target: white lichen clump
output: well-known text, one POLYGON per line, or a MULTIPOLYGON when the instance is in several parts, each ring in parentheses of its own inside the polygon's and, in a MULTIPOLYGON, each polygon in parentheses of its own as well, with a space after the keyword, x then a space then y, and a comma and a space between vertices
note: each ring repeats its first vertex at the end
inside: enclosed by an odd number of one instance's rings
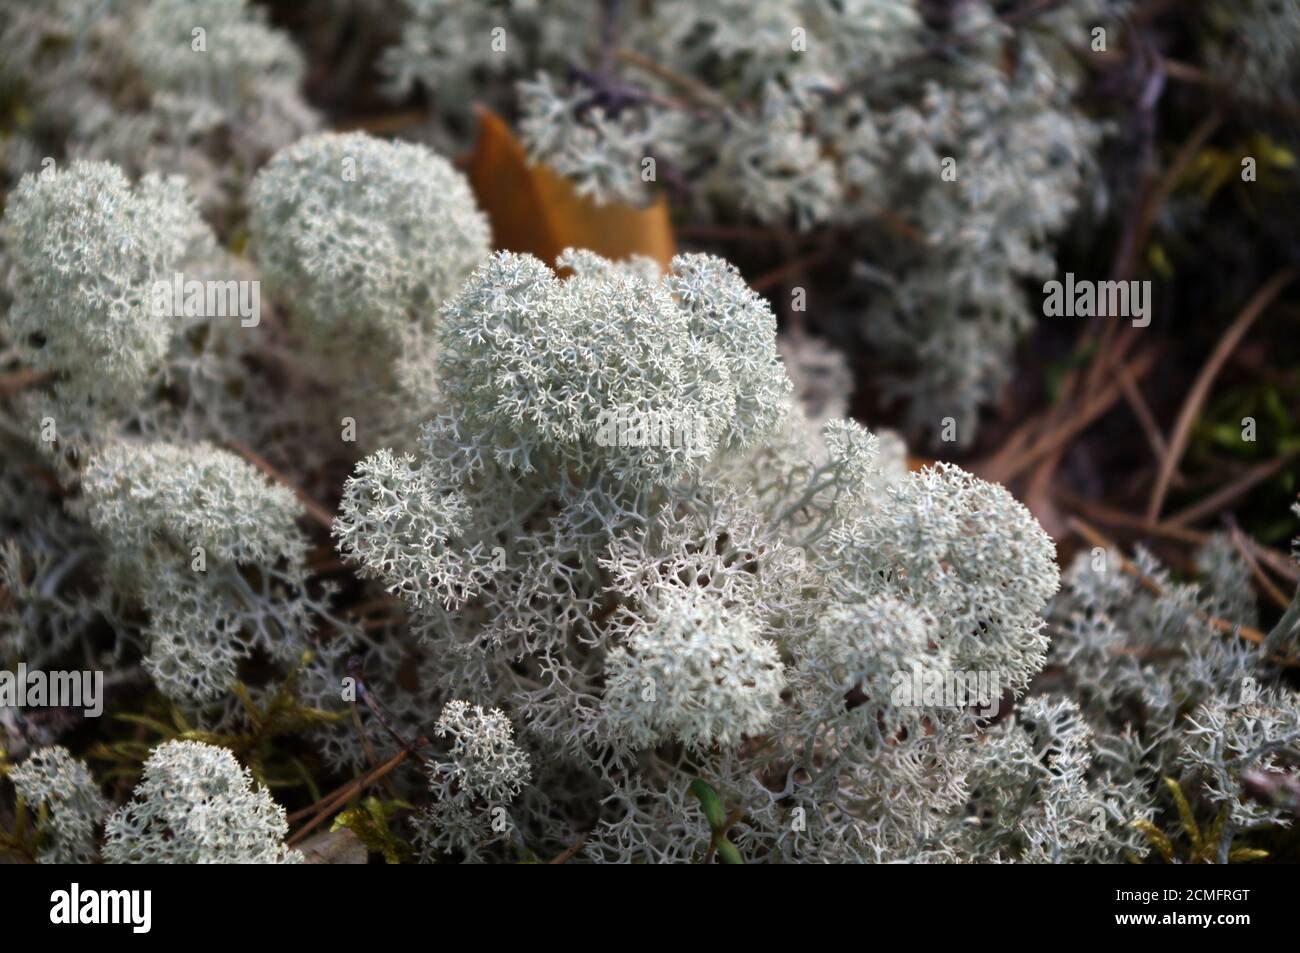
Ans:
POLYGON ((843 315, 890 364, 880 379, 888 394, 907 402, 910 424, 937 437, 951 416, 962 445, 974 438, 978 411, 1005 384, 1012 350, 1039 312, 1022 285, 1055 272, 1053 241, 1080 207, 1085 190, 1099 191, 1095 158, 1104 128, 1074 102, 1083 73, 1073 48, 1085 47, 1098 27, 1116 34, 1124 0, 1076 1, 1011 22, 988 0, 933 5, 916 0, 734 0, 706 3, 684 0, 605 6, 600 17, 582 0, 551 3, 408 0, 401 42, 388 51, 386 64, 399 92, 419 85, 433 101, 447 128, 461 128, 466 103, 487 98, 522 114, 518 124, 532 159, 548 164, 597 201, 642 204, 669 189, 676 200, 719 221, 750 217, 768 226, 834 230, 835 246, 819 306, 843 315))
POLYGON ((1242 93, 1255 103, 1266 103, 1278 97, 1292 104, 1300 99, 1300 65, 1300 7, 1286 0, 1217 0, 1207 5, 1204 14, 1212 31, 1208 53, 1209 64, 1216 78, 1242 93))
POLYGON ((390 354, 400 348, 404 332, 411 324, 428 324, 437 308, 489 253, 489 230, 464 177, 447 161, 420 145, 386 142, 360 133, 311 136, 277 153, 253 182, 251 228, 256 255, 271 294, 289 305, 316 345, 357 358, 361 340, 366 351, 390 354))
POLYGON ((1074 698, 1109 757, 1146 788, 1148 805, 1162 802, 1162 778, 1176 779, 1196 815, 1215 818, 1221 841, 1206 846, 1224 863, 1236 836, 1266 824, 1286 826, 1292 821, 1283 810, 1243 796, 1243 773, 1259 771, 1276 778, 1300 778, 1296 765, 1285 753, 1300 741, 1300 697, 1286 681, 1276 659, 1295 654, 1295 639, 1283 620, 1267 642, 1260 646, 1217 630, 1208 620, 1215 614, 1241 626, 1254 620, 1258 610, 1243 578, 1250 570, 1226 538, 1211 537, 1196 561, 1217 571, 1206 587, 1176 583, 1150 554, 1140 549, 1135 562, 1144 576, 1162 589, 1157 596, 1120 569, 1117 554, 1099 550, 1081 554, 1065 575, 1065 586, 1051 608, 1051 661, 1060 675, 1045 686, 1074 698), (1242 584, 1224 599, 1234 579, 1242 584))
POLYGON ((13 266, 8 290, 14 299, 6 314, 0 315, 0 330, 32 369, 54 376, 50 402, 39 405, 69 437, 76 428, 102 423, 105 417, 139 403, 151 374, 163 361, 176 325, 153 312, 153 286, 161 278, 170 279, 173 266, 211 240, 181 179, 149 175, 133 188, 119 168, 107 163, 78 161, 66 169, 26 175, 10 196, 5 215, 5 250, 13 266))
POLYGON ((283 845, 289 829, 283 808, 276 804, 265 787, 255 786, 250 772, 226 749, 202 743, 175 741, 159 745, 144 764, 142 779, 134 789, 131 800, 107 819, 103 854, 107 863, 228 864, 277 864, 302 862, 301 854, 283 845))
POLYGON ((305 70, 301 55, 286 35, 267 25, 265 11, 243 0, 48 0, 35 5, 27 0, 0 0, 0 95, 20 108, 23 119, 0 140, 0 170, 13 179, 51 157, 62 162, 77 157, 107 160, 124 166, 135 176, 151 170, 185 175, 206 209, 227 223, 242 205, 243 191, 256 168, 273 152, 315 126, 318 119, 301 95, 305 70))
POLYGON ((989 731, 980 718, 1024 692, 1046 657, 1043 610, 1058 584, 1052 542, 1008 492, 946 465, 908 474, 893 451, 854 423, 832 420, 819 436, 792 402, 790 382, 777 356, 772 312, 725 261, 701 255, 678 256, 662 278, 639 262, 617 263, 570 251, 559 260, 575 272, 564 280, 532 257, 498 252, 442 307, 434 327, 433 417, 422 429, 416 454, 379 451, 362 462, 345 488, 335 533, 344 556, 404 600, 433 665, 422 669, 446 698, 472 697, 484 709, 448 706, 499 740, 511 722, 534 769, 530 785, 486 791, 453 756, 434 767, 436 802, 416 823, 424 855, 485 859, 533 842, 563 846, 575 839, 569 812, 597 811, 584 850, 598 860, 687 860, 705 849, 709 833, 688 791, 701 776, 744 815, 733 832, 738 849, 757 860, 927 860, 1115 857, 1135 841, 1126 821, 1141 814, 1131 783, 1094 759, 1090 734, 1073 734, 1068 757, 1035 770, 1026 725, 989 731), (914 672, 978 677, 982 697, 899 697, 898 680, 914 672), (1121 805, 1091 837, 1051 841, 1063 811, 1082 818, 1107 796, 1121 805), (973 834, 966 819, 986 802, 1011 815, 1013 790, 1023 819, 973 834), (1016 788, 994 779, 997 745, 1027 752, 1016 788))
POLYGON ((7 774, 20 798, 31 811, 46 816, 39 833, 48 841, 42 846, 38 859, 42 864, 82 864, 94 862, 97 855, 97 830, 112 807, 101 792, 85 763, 75 758, 62 745, 37 750, 7 774))
POLYGON ((559 264, 573 266, 577 274, 564 281, 532 256, 499 252, 477 271, 442 311, 437 329, 439 386, 467 431, 495 440, 491 453, 502 466, 528 473, 536 456, 554 456, 585 469, 599 462, 620 479, 638 485, 671 482, 693 472, 722 447, 744 448, 775 423, 791 386, 776 357, 773 315, 768 307, 725 262, 705 256, 677 256, 663 281, 649 280, 640 269, 616 267, 592 255, 561 257, 559 264))
POLYGON ((432 860, 443 854, 460 853, 468 860, 487 859, 492 846, 508 844, 514 832, 505 809, 533 778, 531 759, 517 744, 511 722, 500 709, 487 709, 454 699, 444 706, 433 732, 449 746, 445 754, 426 761, 428 789, 432 797, 428 807, 414 818, 415 835, 423 860, 432 860))
POLYGON ((224 695, 236 678, 238 662, 259 647, 284 660, 303 650, 302 636, 309 628, 301 592, 305 586, 306 539, 295 524, 301 508, 291 491, 269 483, 266 477, 233 453, 205 445, 186 447, 160 443, 119 442, 91 458, 82 476, 88 522, 107 546, 109 573, 122 591, 134 595, 150 613, 144 632, 145 666, 162 692, 182 704, 209 701, 224 695), (246 571, 255 569, 262 578, 255 589, 246 571))
MULTIPOLYGON (((720 854, 719 819, 728 819, 726 854, 750 862, 1113 862, 1144 853, 1173 778, 1228 860, 1237 836, 1291 823, 1283 804, 1246 796, 1253 777, 1295 783, 1300 704, 1278 661, 1300 643, 1294 608, 1259 647, 1215 628, 1260 624, 1246 565, 1221 537, 1197 555, 1206 586, 1179 585, 1145 552, 1136 557, 1146 590, 1106 552, 1083 553, 1060 584, 1054 542, 1011 492, 946 463, 910 470, 899 441, 847 419, 848 361, 795 335, 780 351, 773 307, 727 260, 707 254, 619 261, 571 248, 553 262, 499 249, 465 175, 425 145, 315 130, 300 53, 249 0, 0 0, 0 187, 6 187, 0 266, 0 658, 52 667, 74 658, 140 683, 140 723, 164 738, 151 752, 129 800, 114 811, 86 765, 49 739, 57 719, 24 719, 17 764, 0 763, 35 824, 13 843, 42 862, 296 863, 285 812, 262 783, 289 786, 283 754, 302 747, 305 781, 383 775, 339 824, 364 823, 386 856, 438 861, 698 862, 720 854), (266 318, 246 325, 200 307, 162 314, 156 287, 177 277, 265 288, 266 318)), ((405 0, 400 43, 382 57, 395 89, 422 88, 443 142, 465 133, 475 98, 516 112, 525 149, 597 203, 644 205, 670 194, 681 220, 749 232, 798 258, 817 310, 847 323, 881 363, 880 396, 906 400, 909 424, 969 443, 1037 309, 1026 290, 1057 269, 1054 244, 1090 193, 1104 125, 1076 104, 1089 30, 1126 5, 1096 0, 1017 13, 987 0, 721 0, 592 5, 588 0, 405 0)), ((1217 82, 1260 99, 1295 71, 1296 14, 1259 0, 1211 35, 1217 82), (1238 72, 1231 35, 1250 53, 1238 72)), ((96 750, 135 769, 141 739, 96 750)))
POLYGON ((722 600, 708 595, 683 593, 646 608, 650 617, 630 630, 624 645, 612 649, 607 663, 606 710, 617 737, 633 748, 651 747, 658 742, 675 739, 692 748, 706 750, 712 745, 733 746, 771 726, 779 709, 785 675, 776 644, 762 638, 759 625, 740 610, 728 610, 722 600))
POLYGON ((515 744, 511 722, 498 710, 485 711, 479 706, 472 706, 456 699, 446 705, 435 726, 436 736, 450 740, 449 761, 429 763, 434 786, 441 784, 458 787, 466 796, 491 802, 512 799, 529 780, 531 772, 528 756, 515 744))

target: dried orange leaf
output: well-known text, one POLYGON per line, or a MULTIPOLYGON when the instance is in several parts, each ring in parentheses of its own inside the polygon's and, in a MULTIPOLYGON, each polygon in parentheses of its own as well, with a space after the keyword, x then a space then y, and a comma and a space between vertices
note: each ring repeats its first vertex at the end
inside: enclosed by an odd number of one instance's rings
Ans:
POLYGON ((533 254, 550 265, 566 247, 584 248, 615 260, 638 254, 656 260, 665 271, 676 249, 668 209, 661 196, 645 209, 617 203, 600 205, 578 194, 570 182, 541 163, 530 163, 524 148, 513 136, 503 120, 491 111, 480 107, 478 140, 468 162, 468 174, 479 203, 490 219, 496 248, 533 254))

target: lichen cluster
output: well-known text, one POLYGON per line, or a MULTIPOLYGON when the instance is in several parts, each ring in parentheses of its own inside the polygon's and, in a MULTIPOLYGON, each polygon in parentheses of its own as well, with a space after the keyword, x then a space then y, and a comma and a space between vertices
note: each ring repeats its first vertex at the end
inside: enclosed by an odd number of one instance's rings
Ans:
MULTIPOLYGON (((801 331, 778 338, 778 306, 721 255, 683 251, 665 264, 571 247, 554 261, 500 248, 466 174, 427 144, 317 129, 297 47, 246 0, 0 3, 0 664, 107 673, 108 711, 125 714, 83 750, 58 718, 0 720, 0 850, 50 863, 300 863, 302 839, 330 818, 389 860, 516 862, 560 857, 599 862, 1109 862, 1175 854, 1169 800, 1214 836, 1193 838, 1197 859, 1246 860, 1294 815, 1259 786, 1294 782, 1300 762, 1299 607, 1265 634, 1239 546, 1217 534, 1197 553, 1193 583, 1146 554, 1086 549, 1061 573, 1055 541, 1010 490, 949 463, 911 460, 899 438, 849 418, 847 359, 801 331), (260 302, 256 316, 210 312, 214 284, 227 301, 260 302), (192 281, 199 304, 175 310, 192 281)), ((823 229, 837 276, 825 303, 887 369, 877 384, 906 403, 918 433, 953 417, 964 442, 1034 319, 1025 281, 1056 273, 1056 241, 1100 184, 1093 173, 1108 126, 1080 105, 1077 51, 1128 5, 1091 0, 1013 22, 992 3, 885 0, 608 4, 405 0, 399 40, 382 57, 393 90, 421 90, 442 143, 455 140, 475 90, 515 107, 526 148, 595 202, 643 205, 671 193, 679 214, 796 237, 823 229)), ((1292 74, 1300 20, 1263 1, 1230 18, 1239 48, 1207 29, 1217 79, 1257 94, 1292 74)))

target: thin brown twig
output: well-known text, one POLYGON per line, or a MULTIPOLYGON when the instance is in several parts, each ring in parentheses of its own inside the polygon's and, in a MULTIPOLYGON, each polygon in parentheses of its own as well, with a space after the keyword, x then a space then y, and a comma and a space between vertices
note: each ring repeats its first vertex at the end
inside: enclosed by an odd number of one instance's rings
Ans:
POLYGON ((1137 534, 1166 539, 1191 545, 1202 545, 1210 539, 1210 534, 1194 530, 1160 524, 1149 524, 1143 518, 1098 502, 1085 499, 1057 486, 1053 491, 1054 497, 1068 508, 1078 512, 1090 519, 1108 526, 1137 534))
POLYGON ((31 369, 22 369, 0 378, 0 397, 9 397, 33 386, 37 386, 53 378, 55 374, 51 371, 38 371, 31 369))
POLYGON ((1221 85, 1203 70, 1190 64, 1175 60, 1165 59, 1165 65, 1166 71, 1169 76, 1180 81, 1210 87, 1221 85))
POLYGON ((413 755, 427 743, 426 739, 408 740, 396 729, 386 711, 379 701, 369 690, 364 678, 363 662, 360 656, 354 655, 348 659, 347 667, 349 674, 353 681, 358 698, 363 701, 385 730, 396 743, 413 755))
MULTIPOLYGON (((1124 572, 1132 576, 1146 590, 1157 596, 1164 595, 1164 588, 1155 580, 1146 575, 1098 531, 1076 516, 1071 516, 1068 521, 1071 528, 1092 545, 1115 553, 1124 572)), ((1196 609, 1193 615, 1224 635, 1236 635, 1255 644, 1263 644, 1266 636, 1257 629, 1225 620, 1196 609)), ((1300 659, 1277 657, 1271 660, 1277 664, 1289 667, 1300 667, 1300 659)))
POLYGON ((1255 321, 1300 271, 1294 264, 1279 270, 1258 289, 1219 340, 1186 396, 1168 443, 1169 449, 1163 460, 1151 494, 1146 513, 1148 521, 1156 522, 1163 507, 1175 469, 1180 461, 1189 439, 1192 426, 1209 394, 1210 388, 1220 369, 1255 321))
MULTIPOLYGON (((1141 517, 1078 496, 1058 486, 1053 491, 1054 497, 1068 508, 1081 513, 1089 519, 1115 528, 1125 530, 1136 534, 1168 539, 1187 544, 1201 546, 1209 541, 1211 534, 1189 528, 1149 523, 1141 517)), ((1287 556, 1245 537, 1244 543, 1258 559, 1281 577, 1293 583, 1300 583, 1300 572, 1287 556)))
MULTIPOLYGON (((1057 399, 1053 404, 1031 416, 993 453, 975 465, 978 472, 995 482, 1003 482, 1011 478, 1005 475, 1005 470, 1023 454, 1026 445, 1034 446, 1033 441, 1041 442, 1060 428, 1062 421, 1077 413, 1080 400, 1079 392, 1084 372, 1090 373, 1097 362, 1097 355, 1093 354, 1087 368, 1073 369, 1067 373, 1061 383, 1057 399)), ((1123 335, 1106 359, 1108 364, 1119 364, 1133 339, 1123 335)), ((1036 476, 1050 477, 1059 453, 1044 458, 1036 476)), ((1098 352, 1108 344, 1107 332, 1103 332, 1103 341, 1090 343, 1098 352)), ((1090 328, 1084 332, 1084 342, 1096 336, 1096 332, 1090 328)), ((1017 464, 1017 474, 1024 469, 1024 464, 1017 464)), ((1130 372, 1129 379, 1136 380, 1130 372)), ((1042 485, 1048 485, 1045 478, 1042 485)))
POLYGON ((290 816, 290 821, 302 816, 319 805, 319 809, 308 823, 298 830, 286 843, 291 847, 300 842, 303 838, 354 796, 386 776, 406 759, 410 754, 405 748, 397 752, 381 765, 362 776, 346 784, 310 807, 290 816))
POLYGON ((1259 483, 1273 476, 1295 456, 1294 452, 1252 467, 1202 500, 1190 505, 1161 521, 1166 526, 1178 526, 1192 524, 1217 512, 1259 483))
POLYGON ((368 114, 344 118, 335 123, 334 128, 339 131, 362 131, 377 135, 393 135, 412 127, 428 122, 430 113, 422 109, 404 109, 399 111, 368 114))
POLYGON ((919 245, 926 245, 926 237, 914 226, 897 213, 885 208, 877 208, 871 214, 899 236, 919 245))
MULTIPOLYGON (((975 466, 976 471, 985 479, 995 482, 1006 482, 1013 479, 1030 466, 1054 451, 1063 447, 1076 435, 1088 426, 1118 400, 1122 392, 1118 384, 1114 382, 1075 409, 1071 416, 1039 437, 1030 447, 1016 453, 1012 460, 994 458, 975 466)), ((1155 350, 1149 350, 1134 358, 1127 368, 1134 379, 1139 379, 1151 370, 1156 356, 1155 350)))
POLYGON ((334 518, 332 513, 291 482, 285 475, 254 451, 236 440, 228 439, 226 442, 229 447, 276 482, 291 490, 298 498, 306 511, 315 521, 328 530, 332 528, 334 518))
POLYGON ((1022 450, 1041 429, 1042 424, 1050 415, 1050 411, 1032 413, 1019 423, 1014 429, 1001 443, 998 448, 983 461, 983 465, 990 468, 996 468, 1000 461, 1009 460, 1022 450))
POLYGON ((726 100, 699 82, 665 67, 652 59, 636 51, 624 48, 618 50, 616 56, 618 61, 647 73, 676 88, 693 99, 700 105, 709 110, 724 115, 730 112, 730 107, 726 100))
MULTIPOLYGON (((1092 342, 1095 349, 1089 364, 1079 371, 1070 373, 1062 387, 1063 393, 1062 407, 1067 409, 1081 402, 1086 405, 1096 394, 1105 372, 1109 371, 1120 384, 1121 394, 1126 376, 1121 371, 1130 350, 1137 339, 1136 328, 1129 324, 1116 334, 1114 322, 1105 322, 1099 336, 1094 330, 1087 339, 1100 338, 1092 342)), ((1042 461, 1035 474, 1035 481, 1043 486, 1049 485, 1061 455, 1060 449, 1042 461)), ((1059 425, 1059 416, 1048 420, 1047 429, 1053 429, 1059 425)), ((1136 385, 1136 377, 1131 372, 1126 377, 1136 385)))
MULTIPOLYGON (((298 831, 288 843, 291 845, 303 837, 328 816, 362 790, 384 778, 408 756, 414 756, 430 742, 423 736, 412 741, 405 738, 396 730, 380 704, 367 689, 362 672, 363 664, 360 656, 352 656, 348 661, 349 675, 353 678, 357 697, 364 702, 386 731, 398 743, 400 750, 392 757, 363 776, 345 784, 312 805, 289 816, 288 820, 292 822, 315 812, 312 821, 298 831)), ((354 700, 353 705, 354 719, 360 733, 361 728, 354 700)))
MULTIPOLYGON (((380 760, 377 752, 366 735, 356 700, 354 698, 350 703, 350 712, 353 725, 360 743, 368 761, 372 768, 380 766, 380 760)), ((390 777, 384 777, 383 782, 392 800, 399 800, 399 795, 390 777)))
POLYGON ((590 832, 584 832, 574 843, 567 847, 559 854, 547 862, 550 864, 562 864, 566 862, 578 853, 589 839, 590 832))
POLYGON ((796 275, 810 267, 819 263, 827 257, 830 252, 830 248, 824 246, 811 253, 795 259, 754 279, 750 284, 751 288, 755 291, 762 292, 778 286, 788 277, 796 275))
MULTIPOLYGON (((1160 210, 1197 155, 1223 122, 1222 112, 1216 110, 1210 113, 1193 130, 1164 172, 1148 171, 1143 175, 1142 198, 1125 224, 1112 267, 1111 279, 1129 281, 1136 269, 1138 255, 1145 246, 1160 210)), ((1136 328, 1130 325, 1116 336, 1114 325, 1106 324, 1102 329, 1100 342, 1094 359, 1083 375, 1083 394, 1086 398, 1097 389, 1106 370, 1118 371, 1123 358, 1136 337, 1136 328)), ((1157 71, 1152 77, 1161 81, 1148 90, 1146 107, 1152 111, 1163 87, 1163 60, 1157 52, 1157 71)), ((1162 463, 1167 454, 1167 447, 1165 452, 1158 455, 1162 463)))
POLYGON ((1126 400, 1138 421, 1157 461, 1160 462, 1167 453, 1167 447, 1154 415, 1137 386, 1136 382, 1126 366, 1120 364, 1115 372, 1123 391, 1126 400))
POLYGON ((732 241, 779 242, 798 239, 798 233, 784 229, 747 226, 717 226, 701 224, 679 226, 676 231, 678 237, 709 241, 732 241))
POLYGON ((1241 96, 1232 83, 1220 79, 1193 65, 1179 61, 1166 59, 1164 63, 1166 72, 1169 77, 1178 81, 1200 86, 1226 98, 1243 107, 1270 112, 1300 123, 1300 107, 1277 100, 1262 100, 1241 96))
POLYGON ((1116 260, 1114 275, 1119 280, 1127 280, 1135 269, 1138 254, 1145 245, 1161 208, 1198 154, 1224 121, 1223 113, 1216 108, 1210 112, 1193 130, 1163 174, 1141 204, 1133 228, 1127 231, 1116 260))
MULTIPOLYGON (((1143 196, 1123 230, 1112 268, 1111 279, 1123 281, 1130 279, 1136 269, 1138 253, 1145 247, 1160 210, 1197 155, 1221 125, 1224 115, 1215 109, 1199 123, 1179 149, 1173 160, 1163 174, 1152 170, 1144 175, 1143 196)), ((1136 329, 1130 325, 1116 336, 1114 326, 1108 324, 1103 327, 1096 355, 1083 376, 1083 395, 1091 395, 1100 384, 1103 373, 1107 370, 1118 371, 1123 357, 1136 337, 1136 329)), ((1154 109, 1155 100, 1163 86, 1151 88, 1150 109, 1154 109)), ((1158 78, 1163 78, 1163 58, 1158 57, 1158 78)), ((1161 461, 1168 455, 1167 451, 1158 455, 1161 461)))
POLYGON ((1267 547, 1257 542, 1250 537, 1246 537, 1245 542, 1257 558, 1277 575, 1295 585, 1300 585, 1300 569, 1293 559, 1272 548, 1267 547))
MULTIPOLYGON (((286 820, 291 824, 327 809, 347 799, 360 788, 364 788, 364 783, 369 775, 380 770, 396 759, 395 755, 381 765, 371 770, 368 774, 351 780, 334 789, 311 804, 287 815, 286 820)), ((406 755, 405 751, 401 751, 395 754, 406 755)))
POLYGON ((1230 528, 1230 537, 1235 547, 1250 570, 1254 579, 1266 596, 1276 605, 1284 611, 1290 607, 1290 602, 1263 571, 1247 544, 1245 535, 1235 523, 1230 528))

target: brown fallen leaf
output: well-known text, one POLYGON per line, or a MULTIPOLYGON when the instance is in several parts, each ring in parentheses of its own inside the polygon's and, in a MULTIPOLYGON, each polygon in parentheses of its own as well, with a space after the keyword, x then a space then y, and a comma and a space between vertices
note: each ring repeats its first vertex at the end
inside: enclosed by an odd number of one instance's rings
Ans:
POLYGON ((531 253, 553 267, 556 257, 567 247, 587 249, 614 260, 638 254, 653 259, 665 270, 676 249, 668 208, 661 195, 646 209, 615 203, 600 205, 578 194, 569 181, 541 163, 530 163, 525 150, 498 115, 480 106, 478 139, 467 163, 467 172, 479 203, 490 219, 496 249, 531 253))

